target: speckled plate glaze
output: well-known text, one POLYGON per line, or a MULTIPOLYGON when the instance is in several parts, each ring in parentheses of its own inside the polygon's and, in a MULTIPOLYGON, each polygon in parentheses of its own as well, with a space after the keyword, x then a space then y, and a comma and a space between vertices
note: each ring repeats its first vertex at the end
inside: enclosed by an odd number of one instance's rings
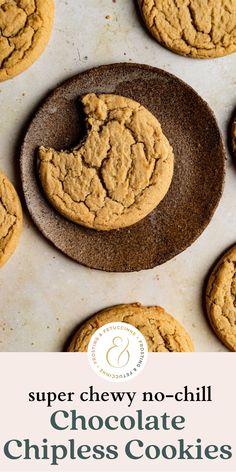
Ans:
POLYGON ((117 272, 129 272, 152 268, 169 260, 191 245, 200 235, 210 221, 222 195, 224 180, 225 153, 219 129, 213 114, 209 107, 192 88, 176 77, 162 70, 145 65, 121 63, 98 67, 82 73, 70 79, 54 90, 42 104, 34 116, 24 138, 21 155, 21 170, 23 189, 29 211, 35 223, 45 237, 64 253, 81 264, 96 269, 117 272), (132 98, 147 107, 159 120, 163 130, 173 147, 175 156, 175 165, 174 176, 170 190, 164 199, 152 213, 138 223, 128 228, 107 232, 91 230, 68 221, 53 209, 44 196, 37 178, 36 165, 36 151, 39 145, 51 146, 57 149, 68 148, 78 143, 84 131, 83 119, 78 106, 79 96, 90 92, 119 94, 132 98))

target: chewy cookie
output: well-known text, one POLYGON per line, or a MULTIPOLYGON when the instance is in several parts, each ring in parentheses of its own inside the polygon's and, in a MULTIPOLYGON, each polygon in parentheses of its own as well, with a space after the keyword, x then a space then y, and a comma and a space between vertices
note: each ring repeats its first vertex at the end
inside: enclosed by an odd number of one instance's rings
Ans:
POLYGON ((211 324, 216 334, 223 344, 232 351, 236 351, 236 246, 233 246, 229 251, 224 254, 214 269, 209 279, 206 292, 206 303, 207 313, 211 324))
POLYGON ((0 267, 4 265, 4 264, 13 253, 17 245, 22 228, 22 211, 20 202, 17 194, 13 186, 4 174, 0 170, 0 267))
POLYGON ((92 93, 83 97, 82 102, 87 119, 87 135, 80 145, 70 151, 63 151, 59 152, 51 148, 39 147, 39 174, 44 191, 52 205, 64 216, 74 222, 84 226, 98 230, 111 230, 129 226, 141 220, 155 208, 164 197, 168 190, 172 179, 174 158, 172 148, 163 133, 157 119, 145 108, 135 101, 121 96, 111 95, 96 95, 92 93))
POLYGON ((193 343, 185 330, 176 319, 171 316, 162 307, 146 307, 139 304, 124 304, 105 309, 89 319, 81 326, 75 334, 68 348, 68 352, 83 352, 87 351, 88 345, 91 337, 96 330, 107 323, 120 321, 128 323, 136 327, 144 336, 147 342, 149 352, 181 352, 194 351, 193 343))
POLYGON ((138 0, 145 23, 151 33, 161 44, 179 54, 186 56, 191 56, 197 58, 213 58, 223 56, 232 53, 236 51, 236 2, 233 0, 160 0, 138 0))
POLYGON ((45 48, 48 42, 52 28, 54 15, 54 0, 0 0, 0 81, 12 78, 26 69, 38 58, 45 48))

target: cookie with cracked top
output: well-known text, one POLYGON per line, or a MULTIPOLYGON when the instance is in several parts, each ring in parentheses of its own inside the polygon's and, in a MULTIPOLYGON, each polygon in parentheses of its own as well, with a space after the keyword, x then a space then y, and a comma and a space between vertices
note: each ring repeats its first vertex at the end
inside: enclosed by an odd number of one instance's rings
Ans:
POLYGON ((165 262, 178 254, 195 241, 209 223, 221 197, 223 188, 225 163, 225 154, 220 132, 215 119, 208 105, 185 83, 165 71, 145 65, 121 63, 91 69, 71 78, 54 90, 38 109, 30 124, 24 139, 21 155, 21 174, 24 194, 30 214, 42 234, 65 254, 78 262, 91 268, 115 272, 124 272, 148 269, 165 262), (84 115, 78 107, 78 98, 92 92, 99 94, 115 94, 132 99, 146 107, 160 122, 164 133, 174 150, 174 173, 170 188, 165 197, 151 213, 134 225, 119 230, 97 231, 75 223, 64 217, 50 204, 42 191, 35 162, 36 155, 35 151, 41 146, 49 147, 57 150, 72 149, 84 135, 84 115))
POLYGON ((81 225, 98 230, 111 230, 126 227, 138 222, 153 210, 164 197, 168 190, 173 176, 174 160, 173 150, 163 132, 157 118, 143 106, 130 98, 109 94, 98 95, 91 93, 82 98, 87 124, 87 135, 78 146, 74 147, 71 151, 59 151, 41 146, 39 150, 39 174, 44 191, 51 204, 64 216, 70 220, 81 225))
POLYGON ((0 82, 12 78, 25 70, 32 65, 41 54, 47 45, 52 30, 54 15, 54 0, 0 0, 0 82))
POLYGON ((206 293, 206 307, 209 320, 216 334, 225 346, 232 351, 236 351, 236 245, 223 255, 215 267, 209 278, 206 293))
POLYGON ((116 322, 123 322, 131 324, 141 331, 147 342, 149 352, 194 352, 194 347, 192 341, 182 325, 162 308, 158 306, 153 306, 147 307, 137 303, 133 304, 124 304, 111 307, 101 311, 82 324, 74 335, 67 349, 70 352, 86 352, 91 338, 95 331, 107 323, 116 322))
POLYGON ((14 187, 5 175, 0 171, 0 267, 2 267, 12 254, 17 246, 19 238, 22 228, 22 211, 20 201, 14 187))
POLYGON ((207 1, 201 0, 138 0, 141 12, 146 26, 157 41, 178 54, 195 58, 214 58, 226 55, 236 51, 236 2, 233 0, 211 0, 207 1))

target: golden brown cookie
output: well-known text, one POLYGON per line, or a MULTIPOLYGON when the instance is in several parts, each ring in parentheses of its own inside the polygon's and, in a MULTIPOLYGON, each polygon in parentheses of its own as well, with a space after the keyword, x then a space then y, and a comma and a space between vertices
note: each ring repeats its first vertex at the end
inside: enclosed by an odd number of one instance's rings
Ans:
POLYGON ((129 226, 141 220, 155 208, 164 197, 168 190, 172 179, 174 158, 172 148, 163 133, 157 119, 145 108, 135 101, 125 97, 114 95, 102 95, 88 94, 81 99, 87 119, 87 135, 80 145, 70 151, 63 151, 59 152, 51 148, 39 147, 39 174, 44 191, 51 204, 63 215, 70 220, 81 225, 98 230, 110 230, 129 226))
POLYGON ((123 322, 131 324, 141 331, 145 338, 150 352, 181 352, 194 351, 194 346, 188 334, 179 322, 160 307, 146 307, 139 304, 123 304, 106 309, 98 313, 86 321, 78 330, 75 334, 68 348, 68 352, 83 352, 87 351, 88 345, 91 337, 97 329, 106 324, 112 322, 123 322))
POLYGON ((232 142, 232 149, 235 156, 236 158, 236 117, 235 117, 232 124, 231 134, 232 142))
POLYGON ((152 34, 161 44, 179 54, 196 58, 213 58, 223 56, 232 53, 236 51, 236 0, 138 0, 140 7, 146 26, 152 34))
POLYGON ((17 194, 13 186, 4 174, 0 170, 0 267, 4 265, 4 264, 13 253, 18 243, 19 238, 22 228, 22 211, 20 202, 17 194))
POLYGON ((211 324, 216 334, 223 344, 232 351, 236 351, 236 246, 234 246, 227 252, 226 252, 217 264, 209 278, 206 293, 206 303, 207 313, 211 324))
POLYGON ((6 80, 11 78, 22 72, 30 66, 41 55, 47 44, 52 30, 54 14, 54 0, 0 0, 0 81, 6 80))

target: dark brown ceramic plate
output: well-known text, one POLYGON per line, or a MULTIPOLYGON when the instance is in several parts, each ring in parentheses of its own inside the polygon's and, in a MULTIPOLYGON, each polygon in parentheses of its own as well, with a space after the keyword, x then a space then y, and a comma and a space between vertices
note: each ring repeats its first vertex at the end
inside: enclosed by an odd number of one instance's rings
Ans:
POLYGON ((165 262, 180 253, 196 240, 210 221, 222 194, 224 179, 224 150, 220 133, 212 111, 193 89, 174 76, 162 70, 144 65, 122 63, 98 67, 75 76, 54 90, 39 108, 30 124, 23 143, 21 157, 21 171, 24 194, 29 211, 35 223, 43 234, 47 238, 59 249, 73 259, 86 266, 107 271, 124 272, 148 269, 165 262), (133 98, 148 108, 159 120, 165 133, 173 147, 175 156, 175 168, 173 182, 167 195, 160 205, 148 216, 137 224, 125 229, 107 232, 91 230, 69 222, 50 206, 42 192, 36 175, 36 149, 42 144, 60 149, 67 148, 79 142, 83 126, 83 121, 78 108, 78 100, 80 96, 89 92, 118 94, 133 98))

